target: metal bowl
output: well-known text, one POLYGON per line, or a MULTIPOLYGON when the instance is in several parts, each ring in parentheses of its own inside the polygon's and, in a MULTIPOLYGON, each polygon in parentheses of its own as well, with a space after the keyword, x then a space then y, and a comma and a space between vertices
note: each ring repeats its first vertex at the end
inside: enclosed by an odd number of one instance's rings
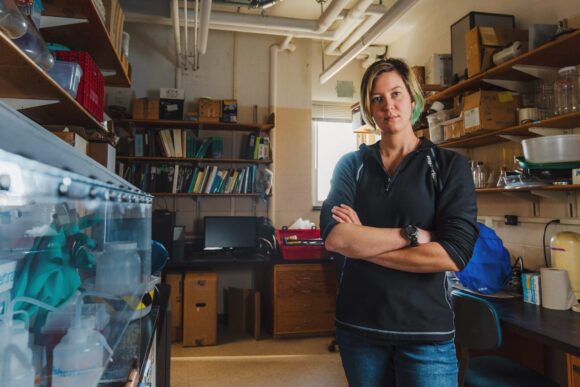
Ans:
POLYGON ((525 159, 530 162, 535 163, 555 163, 580 161, 580 134, 567 134, 565 135, 556 135, 526 139, 522 141, 522 145, 525 159))

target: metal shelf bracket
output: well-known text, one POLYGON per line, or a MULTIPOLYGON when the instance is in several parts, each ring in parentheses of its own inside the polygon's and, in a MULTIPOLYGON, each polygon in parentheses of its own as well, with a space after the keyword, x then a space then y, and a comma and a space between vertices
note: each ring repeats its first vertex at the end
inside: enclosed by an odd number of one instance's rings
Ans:
POLYGON ((88 23, 88 19, 84 18, 71 18, 51 16, 41 16, 40 27, 41 29, 44 28, 58 27, 63 26, 77 24, 88 23))
POLYGON ((53 104, 61 102, 58 100, 36 99, 7 98, 0 98, 0 101, 2 101, 16 110, 20 110, 53 104))

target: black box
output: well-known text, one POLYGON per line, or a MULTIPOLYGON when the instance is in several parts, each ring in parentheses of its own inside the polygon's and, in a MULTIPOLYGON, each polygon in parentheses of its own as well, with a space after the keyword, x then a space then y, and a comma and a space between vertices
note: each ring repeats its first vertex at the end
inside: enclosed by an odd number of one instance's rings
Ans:
POLYGON ((164 245, 169 254, 170 260, 172 260, 174 254, 173 247, 174 237, 173 239, 176 215, 175 212, 164 210, 154 210, 152 214, 152 239, 157 241, 164 245))
POLYGON ((510 28, 515 28, 515 17, 512 15, 488 13, 476 12, 471 12, 451 25, 451 42, 452 64, 452 72, 454 80, 457 81, 467 78, 466 42, 466 33, 473 28, 477 26, 505 27, 510 28))
POLYGON ((159 106, 159 119, 172 120, 183 120, 184 100, 178 99, 160 99, 159 106))

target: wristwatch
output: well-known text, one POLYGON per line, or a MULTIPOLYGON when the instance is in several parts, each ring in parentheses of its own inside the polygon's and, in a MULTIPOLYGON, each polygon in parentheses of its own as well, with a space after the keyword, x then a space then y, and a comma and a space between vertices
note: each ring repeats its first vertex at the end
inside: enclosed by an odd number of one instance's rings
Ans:
POLYGON ((417 227, 413 225, 406 225, 402 230, 403 234, 410 242, 410 247, 414 247, 419 245, 418 241, 419 233, 417 227))

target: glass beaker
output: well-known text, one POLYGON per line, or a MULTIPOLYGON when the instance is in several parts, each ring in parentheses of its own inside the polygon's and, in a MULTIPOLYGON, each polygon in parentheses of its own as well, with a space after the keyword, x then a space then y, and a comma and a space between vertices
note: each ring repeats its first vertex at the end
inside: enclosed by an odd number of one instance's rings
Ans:
POLYGON ((539 119, 542 120, 553 116, 555 107, 554 104, 554 92, 553 83, 541 81, 537 83, 535 99, 536 106, 537 106, 539 115, 539 119))
POLYGON ((562 68, 558 71, 559 77, 554 83, 554 87, 555 103, 557 114, 561 115, 578 111, 578 76, 575 65, 562 68))

